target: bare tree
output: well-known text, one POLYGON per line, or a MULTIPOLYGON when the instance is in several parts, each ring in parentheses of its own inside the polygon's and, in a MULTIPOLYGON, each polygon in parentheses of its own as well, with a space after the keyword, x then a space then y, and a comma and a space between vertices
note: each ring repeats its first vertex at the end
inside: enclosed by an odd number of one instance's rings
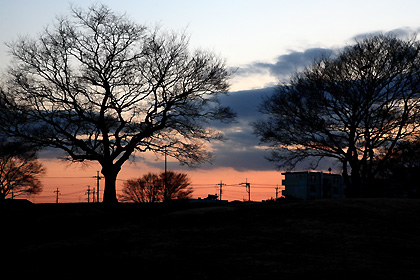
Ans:
POLYGON ((42 185, 38 177, 45 173, 45 169, 42 164, 37 161, 36 153, 31 146, 22 143, 2 141, 0 145, 0 201, 5 199, 8 196, 16 196, 28 194, 39 194, 42 190, 42 185))
POLYGON ((164 187, 163 191, 162 200, 165 201, 176 198, 179 199, 184 199, 191 198, 191 193, 192 195, 193 190, 190 186, 191 182, 187 174, 183 173, 179 173, 173 171, 161 172, 159 176, 162 182, 164 187))
POLYGON ((280 85, 272 96, 264 100, 261 110, 268 118, 254 123, 255 132, 263 142, 270 144, 272 152, 269 160, 279 163, 279 167, 293 167, 300 161, 317 158, 316 164, 324 157, 332 158, 341 162, 349 196, 360 196, 363 189, 383 168, 398 149, 399 144, 412 139, 419 134, 420 100, 420 68, 419 43, 414 40, 402 40, 392 36, 378 35, 361 41, 330 57, 321 58, 301 73, 295 74, 288 84, 280 85), (349 167, 351 171, 351 179, 348 174, 349 167))
POLYGON ((138 203, 148 203, 159 202, 163 188, 162 182, 157 174, 149 173, 140 178, 128 180, 124 182, 121 196, 120 197, 121 200, 126 201, 138 203))
POLYGON ((204 149, 204 141, 221 139, 222 135, 204 126, 208 120, 230 121, 235 117, 230 109, 219 105, 217 95, 227 91, 229 74, 223 61, 210 52, 200 50, 189 52, 187 37, 183 34, 163 32, 158 29, 150 30, 131 21, 124 15, 117 15, 105 6, 92 6, 86 11, 73 8, 71 18, 61 18, 53 28, 48 28, 34 40, 24 37, 8 45, 16 63, 11 67, 8 93, 3 95, 4 110, 15 111, 15 117, 4 120, 9 125, 4 129, 10 135, 29 140, 41 146, 55 147, 64 151, 72 162, 97 161, 102 167, 101 171, 105 178, 104 202, 112 203, 117 201, 115 184, 117 176, 124 163, 137 152, 151 151, 162 154, 166 147, 167 154, 186 164, 200 163, 209 159, 211 155, 204 149))
POLYGON ((187 175, 183 173, 177 173, 173 171, 166 171, 159 174, 149 173, 139 178, 125 181, 123 187, 120 197, 121 200, 139 203, 149 202, 149 203, 166 201, 172 199, 183 199, 190 198, 193 191, 190 186, 191 182, 187 175))

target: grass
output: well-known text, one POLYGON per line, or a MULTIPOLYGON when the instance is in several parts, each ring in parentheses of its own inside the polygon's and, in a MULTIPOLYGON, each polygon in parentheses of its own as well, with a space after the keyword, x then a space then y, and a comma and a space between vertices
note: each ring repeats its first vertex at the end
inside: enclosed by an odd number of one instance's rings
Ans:
POLYGON ((117 277, 123 279, 134 276, 146 279, 157 278, 188 279, 305 279, 316 277, 324 279, 418 279, 420 275, 420 200, 396 199, 348 199, 334 200, 264 203, 232 203, 209 207, 181 205, 131 205, 123 204, 111 209, 91 204, 34 205, 23 207, 6 207, 2 209, 4 227, 2 231, 3 254, 9 256, 3 272, 36 275, 59 275, 61 279, 78 277, 84 275, 117 277))

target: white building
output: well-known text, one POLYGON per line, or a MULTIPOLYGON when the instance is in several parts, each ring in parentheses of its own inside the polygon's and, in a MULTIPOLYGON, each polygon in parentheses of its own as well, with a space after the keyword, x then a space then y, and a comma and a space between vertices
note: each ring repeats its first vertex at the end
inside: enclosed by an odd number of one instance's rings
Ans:
POLYGON ((333 198, 344 198, 345 196, 344 192, 345 186, 342 176, 338 174, 331 174, 319 172, 304 171, 306 172, 289 172, 281 173, 286 177, 282 182, 286 189, 281 193, 287 198, 294 198, 307 200, 333 198))

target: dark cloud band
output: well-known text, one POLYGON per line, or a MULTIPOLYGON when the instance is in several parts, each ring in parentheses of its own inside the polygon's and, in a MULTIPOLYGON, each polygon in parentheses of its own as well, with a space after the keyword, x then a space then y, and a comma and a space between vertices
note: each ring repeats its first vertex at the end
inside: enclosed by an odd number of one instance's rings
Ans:
POLYGON ((260 74, 267 73, 273 76, 280 77, 288 76, 292 73, 301 69, 306 66, 310 65, 317 58, 321 56, 328 56, 332 54, 334 50, 333 49, 319 48, 311 48, 304 51, 293 51, 287 54, 279 56, 274 63, 255 62, 250 64, 243 67, 238 68, 235 74, 241 76, 247 76, 255 74, 260 74))

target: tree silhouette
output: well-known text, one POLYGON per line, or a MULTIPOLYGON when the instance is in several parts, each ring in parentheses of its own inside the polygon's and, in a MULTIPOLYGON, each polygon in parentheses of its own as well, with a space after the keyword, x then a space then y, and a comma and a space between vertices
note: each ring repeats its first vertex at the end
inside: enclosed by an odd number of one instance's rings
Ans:
POLYGON ((167 171, 166 173, 164 172, 160 173, 159 177, 163 184, 163 194, 162 198, 164 202, 168 200, 177 198, 178 199, 186 199, 191 197, 193 190, 190 186, 191 182, 187 174, 183 173, 177 173, 173 171, 167 171))
POLYGON ((162 182, 157 174, 149 173, 140 178, 128 180, 124 182, 122 192, 119 198, 123 201, 133 202, 140 203, 150 202, 151 203, 160 201, 161 194, 163 187, 162 182))
POLYGON ((312 66, 293 76, 288 84, 280 85, 272 96, 264 100, 260 110, 268 117, 254 124, 255 132, 263 142, 271 146, 270 160, 277 162, 279 167, 294 168, 298 162, 310 159, 317 165, 322 158, 327 157, 335 159, 341 162, 349 196, 361 196, 364 187, 385 167, 388 161, 398 149, 399 144, 411 139, 419 134, 420 100, 420 68, 419 43, 414 40, 402 40, 392 36, 378 35, 358 42, 329 57, 321 57, 312 66))
POLYGON ((219 105, 217 95, 228 90, 227 80, 229 76, 223 61, 210 52, 199 50, 192 52, 188 50, 188 41, 186 35, 152 29, 136 24, 123 15, 118 15, 105 6, 91 6, 88 10, 72 9, 72 18, 60 18, 52 28, 48 28, 35 39, 24 37, 8 45, 15 61, 9 72, 10 78, 7 94, 2 94, 3 111, 14 111, 14 117, 3 113, 3 122, 9 124, 2 129, 9 135, 28 140, 40 146, 48 146, 61 149, 66 153, 68 159, 74 162, 95 161, 100 163, 105 180, 103 201, 109 203, 117 202, 115 183, 119 172, 126 161, 137 152, 151 151, 157 153, 163 153, 165 149, 167 154, 186 164, 194 164, 209 160, 212 155, 204 149, 204 141, 221 139, 222 135, 203 126, 208 120, 231 121, 234 116, 230 109, 219 105))
POLYGON ((420 179, 420 143, 419 139, 410 139, 410 141, 404 142, 398 145, 398 149, 396 149, 392 157, 388 161, 385 167, 379 172, 377 180, 376 189, 371 191, 383 192, 386 191, 389 196, 405 197, 406 196, 419 198, 419 187, 418 183, 420 179), (383 190, 385 185, 386 189, 383 190), (378 185, 380 185, 380 190, 378 185))
POLYGON ((123 187, 120 197, 121 200, 139 203, 149 202, 149 203, 166 201, 172 199, 185 199, 190 198, 193 191, 190 186, 191 182, 187 175, 183 173, 177 173, 173 171, 169 171, 158 174, 150 173, 146 174, 139 178, 125 181, 123 187))
POLYGON ((37 194, 42 191, 42 185, 38 177, 44 174, 45 170, 42 164, 37 161, 36 153, 31 146, 23 143, 1 141, 0 148, 0 201, 5 199, 8 196, 17 196, 27 194, 37 194))

